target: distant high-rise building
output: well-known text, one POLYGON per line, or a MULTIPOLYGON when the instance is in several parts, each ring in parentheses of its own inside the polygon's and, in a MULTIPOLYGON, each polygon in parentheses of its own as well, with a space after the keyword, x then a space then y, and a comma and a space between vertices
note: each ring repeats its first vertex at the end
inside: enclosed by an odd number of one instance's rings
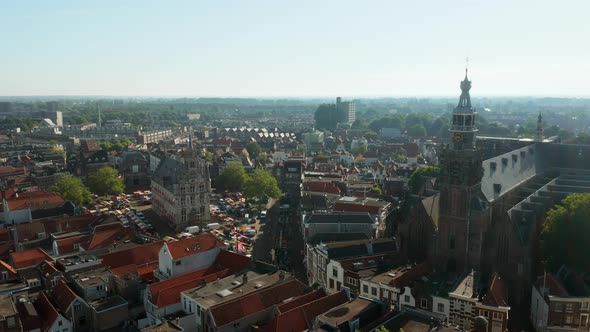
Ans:
POLYGON ((347 101, 343 102, 341 97, 337 97, 336 102, 336 109, 338 121, 340 123, 352 124, 355 120, 356 106, 353 101, 347 101))
POLYGON ((56 112, 58 110, 59 104, 57 101, 50 101, 46 103, 47 109, 50 112, 56 112))
POLYGON ((55 124, 59 127, 63 127, 63 115, 61 111, 56 111, 55 113, 55 117, 56 119, 55 124))

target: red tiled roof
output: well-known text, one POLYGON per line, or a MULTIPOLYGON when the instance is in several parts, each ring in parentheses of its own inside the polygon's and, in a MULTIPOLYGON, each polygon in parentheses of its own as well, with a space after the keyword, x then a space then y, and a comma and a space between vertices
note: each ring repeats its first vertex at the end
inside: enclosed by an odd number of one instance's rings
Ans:
MULTIPOLYGON (((10 198, 13 197, 16 192, 16 191, 11 188, 9 188, 4 191, 6 198, 10 198)), ((4 197, 2 192, 0 190, 0 199, 3 199, 4 197)))
POLYGON ((6 271, 9 273, 10 277, 16 277, 17 275, 17 273, 15 269, 4 261, 0 260, 0 270, 5 271, 6 271))
POLYGON ((6 204, 10 211, 20 210, 30 208, 31 210, 46 209, 61 206, 65 201, 59 194, 50 192, 40 191, 34 192, 28 192, 20 194, 18 197, 13 197, 6 200, 6 204))
POLYGON ((55 243, 57 247, 59 255, 62 255, 78 251, 78 248, 74 246, 77 244, 86 248, 92 237, 91 233, 86 235, 82 235, 56 240, 55 243))
POLYGON ((11 251, 14 251, 14 242, 12 241, 11 241, 4 243, 0 244, 0 257, 8 257, 11 251))
POLYGON ((158 242, 154 242, 115 252, 102 255, 102 265, 113 269, 129 265, 141 265, 156 262, 159 260, 159 252, 164 242, 159 240, 158 242))
POLYGON ((252 259, 246 256, 233 252, 225 250, 221 250, 216 259, 214 264, 221 266, 225 269, 228 269, 233 274, 241 271, 247 268, 250 263, 252 259))
POLYGON ((136 265, 134 264, 130 264, 128 265, 127 265, 111 269, 111 273, 115 276, 121 277, 130 276, 138 276, 138 270, 136 265))
POLYGON ((505 287, 504 282, 502 278, 498 273, 494 273, 493 278, 492 276, 492 281, 488 290, 481 303, 491 306, 497 306, 495 307, 503 306, 507 306, 505 299, 505 287))
POLYGON ((64 312, 68 310, 72 304, 78 297, 62 278, 60 279, 57 284, 53 289, 51 295, 53 299, 59 308, 64 312))
POLYGON ((154 272, 158 267, 158 261, 140 266, 133 264, 126 265, 111 269, 111 273, 116 276, 122 278, 126 277, 139 278, 144 281, 154 281, 154 272))
POLYGON ((38 221, 40 222, 22 223, 15 226, 15 240, 19 242, 29 241, 37 239, 39 234, 42 233, 46 234, 44 222, 38 221))
POLYGON ((55 272, 59 272, 52 262, 48 261, 45 261, 41 266, 41 270, 44 276, 49 274, 49 275, 55 272))
POLYGON ((403 146, 403 148, 406 152, 406 156, 409 157, 416 157, 419 153, 419 146, 415 143, 405 143, 403 146))
POLYGON ((95 227, 95 231, 90 240, 88 244, 82 244, 82 247, 87 250, 91 250, 108 247, 118 242, 122 242, 127 240, 131 240, 135 239, 135 235, 134 231, 130 228, 125 228, 121 223, 116 223, 114 227, 103 225, 95 227))
POLYGON ((48 260, 51 261, 52 259, 43 249, 39 248, 29 249, 24 251, 11 253, 10 256, 12 262, 16 269, 20 269, 29 267, 37 265, 44 261, 48 260))
POLYGON ((301 295, 307 286, 295 279, 291 279, 273 286, 269 287, 212 307, 210 310, 215 325, 218 328, 235 321, 243 317, 248 316, 261 311, 274 305, 282 303, 284 300, 301 295))
POLYGON ((45 293, 46 292, 40 292, 35 305, 43 321, 43 325, 45 330, 51 327, 55 321, 59 316, 58 312, 51 302, 49 300, 45 293))
POLYGON ((537 279, 536 284, 540 290, 544 284, 548 289, 550 295, 556 296, 565 297, 569 296, 569 294, 559 279, 558 279, 551 273, 546 273, 545 276, 541 276, 537 279))
POLYGON ((48 219, 43 221, 47 234, 51 234, 57 232, 62 232, 83 231, 88 230, 89 226, 97 219, 101 219, 95 216, 91 215, 83 215, 79 216, 74 216, 60 217, 48 219))
POLYGON ((336 194, 340 194, 340 189, 332 183, 326 182, 321 182, 309 181, 304 183, 304 190, 307 191, 318 192, 322 192, 336 194))
POLYGON ((200 286, 204 278, 207 282, 211 282, 230 275, 229 270, 219 270, 214 267, 207 268, 192 272, 179 276, 151 284, 148 287, 151 297, 150 302, 160 308, 162 308, 180 301, 180 292, 200 286))
POLYGON ((425 262, 411 267, 410 269, 403 272, 399 273, 394 277, 393 277, 389 283, 391 285, 398 288, 402 288, 408 285, 412 281, 423 276, 430 274, 431 270, 430 265, 425 262))
POLYGON ((0 166, 0 176, 7 175, 5 174, 20 173, 24 173, 24 168, 16 168, 12 166, 0 166))
POLYGON ((137 272, 140 278, 144 280, 150 280, 150 281, 154 280, 154 270, 158 268, 159 265, 158 262, 152 262, 154 263, 147 264, 143 266, 137 267, 137 272))
POLYGON ((348 298, 345 292, 341 291, 340 292, 311 301, 304 304, 289 311, 280 314, 270 323, 265 331, 269 332, 296 331, 304 331, 312 328, 314 320, 318 316, 331 309, 347 302, 348 298))
POLYGON ((11 240, 10 237, 10 230, 7 228, 0 228, 0 243, 3 242, 7 242, 11 240))
POLYGON ((278 308, 281 313, 284 313, 291 310, 301 306, 307 303, 318 299, 326 296, 325 292, 321 289, 319 289, 300 296, 290 301, 278 305, 278 308))
POLYGON ((167 246, 170 253, 173 259, 178 259, 186 256, 190 256, 195 254, 219 247, 223 247, 225 244, 213 235, 209 233, 205 233, 196 236, 173 242, 169 242, 165 244, 167 246))

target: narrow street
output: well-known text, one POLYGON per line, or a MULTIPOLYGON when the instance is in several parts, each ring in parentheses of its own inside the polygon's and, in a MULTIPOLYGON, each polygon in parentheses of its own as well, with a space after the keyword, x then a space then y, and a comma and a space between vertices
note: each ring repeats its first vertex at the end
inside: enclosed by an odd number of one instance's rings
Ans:
POLYGON ((303 261, 303 253, 304 245, 302 236, 299 227, 299 219, 292 209, 281 212, 279 206, 279 202, 276 202, 272 208, 268 210, 268 214, 266 220, 261 220, 259 230, 254 247, 253 254, 253 258, 265 262, 275 265, 282 269, 292 273, 303 282, 307 282, 307 275, 303 261))

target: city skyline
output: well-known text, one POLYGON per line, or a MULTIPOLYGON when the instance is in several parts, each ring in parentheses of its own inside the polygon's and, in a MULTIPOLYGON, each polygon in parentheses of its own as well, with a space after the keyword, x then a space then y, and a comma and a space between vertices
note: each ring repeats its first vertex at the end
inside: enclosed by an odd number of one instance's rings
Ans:
POLYGON ((467 56, 470 60, 470 75, 474 96, 559 96, 588 97, 590 66, 585 60, 590 56, 590 46, 583 42, 590 25, 583 17, 590 5, 579 0, 557 6, 553 2, 523 1, 515 4, 511 2, 454 1, 450 4, 431 1, 426 4, 375 1, 368 4, 330 1, 318 3, 309 1, 281 4, 263 1, 244 3, 225 1, 207 4, 187 2, 124 3, 107 2, 80 5, 72 2, 60 1, 44 4, 4 4, 0 16, 5 27, 1 31, 7 52, 0 53, 0 62, 4 64, 0 96, 22 96, 255 97, 315 97, 332 96, 355 97, 456 96, 467 56))

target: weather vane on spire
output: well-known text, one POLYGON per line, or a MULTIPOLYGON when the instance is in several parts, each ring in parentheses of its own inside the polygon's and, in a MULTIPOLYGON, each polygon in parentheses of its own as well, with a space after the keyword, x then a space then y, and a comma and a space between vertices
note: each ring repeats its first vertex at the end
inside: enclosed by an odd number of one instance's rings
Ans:
POLYGON ((469 65, 470 59, 471 58, 467 57, 465 59, 465 66, 466 76, 468 71, 469 65))

